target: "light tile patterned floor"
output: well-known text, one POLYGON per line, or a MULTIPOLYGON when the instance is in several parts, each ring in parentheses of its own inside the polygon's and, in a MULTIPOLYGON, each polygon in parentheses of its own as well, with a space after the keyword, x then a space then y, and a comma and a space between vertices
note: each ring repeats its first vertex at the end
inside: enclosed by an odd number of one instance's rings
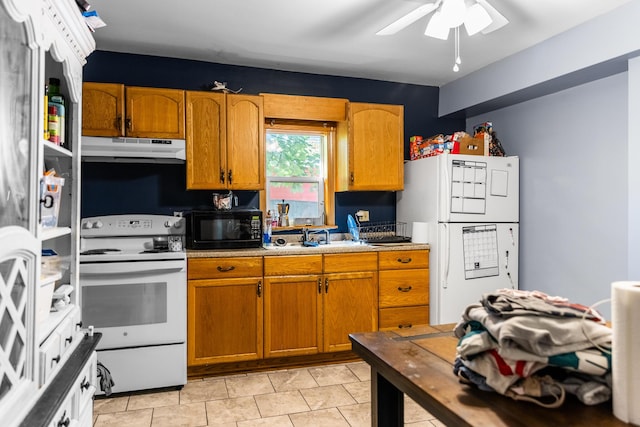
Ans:
MULTIPOLYGON (((142 393, 121 394, 110 398, 98 397, 94 402, 94 427, 192 427, 207 426, 230 427, 367 427, 371 425, 370 410, 370 368, 365 362, 350 363, 218 377, 190 381, 180 390, 161 390, 142 393)), ((442 423, 410 399, 405 396, 405 427, 443 427, 442 423)))

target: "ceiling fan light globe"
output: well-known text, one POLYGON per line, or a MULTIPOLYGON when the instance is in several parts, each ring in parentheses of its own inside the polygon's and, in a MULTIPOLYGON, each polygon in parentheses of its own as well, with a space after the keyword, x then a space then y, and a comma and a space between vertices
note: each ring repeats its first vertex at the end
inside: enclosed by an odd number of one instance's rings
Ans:
POLYGON ((464 25, 468 35, 471 36, 485 29, 492 23, 492 19, 488 13, 480 4, 476 3, 469 8, 464 19, 464 25))
POLYGON ((443 40, 447 40, 449 33, 449 28, 450 28, 444 20, 441 11, 436 11, 429 21, 424 34, 431 37, 436 38, 443 40))
POLYGON ((443 0, 442 7, 441 5, 440 11, 442 14, 445 21, 449 28, 455 28, 463 24, 466 14, 466 6, 464 0, 443 0))

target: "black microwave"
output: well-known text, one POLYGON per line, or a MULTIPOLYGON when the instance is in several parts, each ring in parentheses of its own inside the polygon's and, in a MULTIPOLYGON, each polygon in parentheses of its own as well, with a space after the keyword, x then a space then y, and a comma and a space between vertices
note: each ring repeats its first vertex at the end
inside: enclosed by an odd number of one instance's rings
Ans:
POLYGON ((232 210, 196 210, 186 213, 186 248, 199 250, 220 249, 255 248, 262 246, 262 214, 261 210, 230 209, 232 210))

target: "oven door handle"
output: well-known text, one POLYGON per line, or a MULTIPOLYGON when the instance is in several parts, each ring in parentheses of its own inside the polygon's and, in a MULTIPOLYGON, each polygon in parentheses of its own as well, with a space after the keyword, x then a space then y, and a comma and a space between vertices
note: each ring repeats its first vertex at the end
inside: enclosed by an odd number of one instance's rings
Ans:
POLYGON ((133 262, 101 263, 97 263, 81 264, 80 269, 80 276, 89 275, 99 275, 103 276, 123 274, 146 274, 150 273, 157 274, 161 274, 171 272, 178 272, 186 270, 186 261, 163 261, 161 262, 133 262))

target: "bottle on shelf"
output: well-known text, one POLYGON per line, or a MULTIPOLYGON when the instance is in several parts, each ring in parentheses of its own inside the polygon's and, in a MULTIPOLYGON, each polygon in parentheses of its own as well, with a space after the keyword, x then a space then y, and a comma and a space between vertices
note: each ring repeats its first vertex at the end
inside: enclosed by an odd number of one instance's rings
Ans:
POLYGON ((49 117, 48 96, 48 92, 49 88, 48 85, 45 85, 44 94, 44 120, 43 126, 44 124, 44 130, 43 134, 44 140, 49 140, 50 136, 48 122, 49 124, 49 117))
POLYGON ((50 141, 62 146, 65 144, 65 98, 60 92, 60 79, 56 78, 49 78, 48 92, 49 118, 49 123, 50 141), (54 122, 57 122, 57 128, 58 132, 57 136, 53 135, 53 131, 51 128, 52 111, 51 106, 55 107, 55 117, 54 122))

